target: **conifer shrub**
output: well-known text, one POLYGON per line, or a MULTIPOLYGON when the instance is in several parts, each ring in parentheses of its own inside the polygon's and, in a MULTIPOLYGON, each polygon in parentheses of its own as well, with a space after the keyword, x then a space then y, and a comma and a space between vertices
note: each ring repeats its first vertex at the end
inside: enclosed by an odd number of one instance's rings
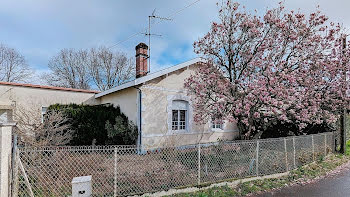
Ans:
POLYGON ((138 133, 136 125, 131 121, 130 121, 126 115, 122 113, 119 106, 107 105, 86 105, 70 104, 66 105, 58 104, 49 106, 48 110, 58 110, 63 112, 67 116, 69 120, 67 124, 70 124, 71 130, 73 130, 72 139, 67 145, 131 145, 136 144, 137 136, 138 133))

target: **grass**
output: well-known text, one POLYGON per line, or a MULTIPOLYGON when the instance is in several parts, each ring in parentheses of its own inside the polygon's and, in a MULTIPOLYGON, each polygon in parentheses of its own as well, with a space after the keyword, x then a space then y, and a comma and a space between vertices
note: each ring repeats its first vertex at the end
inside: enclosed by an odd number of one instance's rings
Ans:
POLYGON ((346 163, 350 158, 350 141, 348 141, 346 155, 334 154, 329 155, 325 158, 321 157, 315 162, 310 164, 291 171, 289 175, 278 178, 251 181, 239 184, 237 187, 232 188, 226 185, 221 187, 215 187, 197 192, 193 193, 188 193, 176 194, 172 197, 213 197, 236 196, 244 196, 250 194, 258 193, 280 188, 293 184, 300 183, 306 183, 317 178, 325 175, 329 172, 346 163))
MULTIPOLYGON (((346 144, 346 156, 350 156, 350 140, 348 140, 346 144)), ((350 123, 350 120, 349 121, 350 123)))

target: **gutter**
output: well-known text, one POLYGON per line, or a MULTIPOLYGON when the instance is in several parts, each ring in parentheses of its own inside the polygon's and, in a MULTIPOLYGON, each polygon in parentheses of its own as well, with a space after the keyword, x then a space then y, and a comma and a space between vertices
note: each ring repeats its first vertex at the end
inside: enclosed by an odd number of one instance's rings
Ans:
POLYGON ((138 107, 139 105, 138 112, 139 110, 138 119, 138 131, 137 148, 138 152, 141 152, 142 142, 142 136, 141 138, 142 134, 142 90, 140 88, 136 87, 133 88, 137 89, 139 94, 138 95, 138 107))

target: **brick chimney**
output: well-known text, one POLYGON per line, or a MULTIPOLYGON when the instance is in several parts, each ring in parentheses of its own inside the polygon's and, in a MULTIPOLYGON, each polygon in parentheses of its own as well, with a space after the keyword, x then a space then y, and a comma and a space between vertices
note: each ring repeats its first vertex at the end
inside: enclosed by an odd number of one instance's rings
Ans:
POLYGON ((148 46, 144 43, 140 43, 135 47, 136 53, 136 78, 138 78, 147 75, 148 71, 147 58, 148 60, 148 46))

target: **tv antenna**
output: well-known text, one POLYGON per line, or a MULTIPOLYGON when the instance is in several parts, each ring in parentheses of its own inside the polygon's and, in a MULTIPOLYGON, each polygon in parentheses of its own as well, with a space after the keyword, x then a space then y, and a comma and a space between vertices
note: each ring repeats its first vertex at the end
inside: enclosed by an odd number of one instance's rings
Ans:
POLYGON ((148 16, 148 32, 143 34, 147 36, 148 36, 148 73, 150 72, 151 62, 151 36, 159 36, 159 37, 162 35, 156 34, 151 33, 151 25, 152 19, 165 20, 172 20, 172 19, 164 17, 156 16, 155 13, 156 9, 155 8, 150 16, 148 16))

